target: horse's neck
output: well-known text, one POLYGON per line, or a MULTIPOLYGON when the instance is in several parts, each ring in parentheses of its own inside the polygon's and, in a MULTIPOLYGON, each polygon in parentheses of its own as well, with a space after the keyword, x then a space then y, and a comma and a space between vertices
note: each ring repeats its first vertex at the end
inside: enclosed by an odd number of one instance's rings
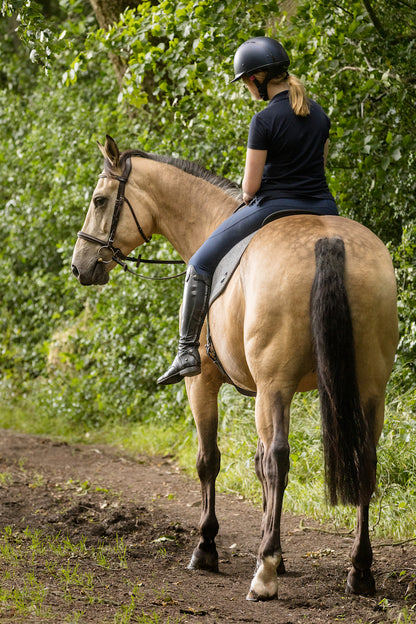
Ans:
MULTIPOLYGON (((173 166, 149 161, 146 165, 154 165, 147 168, 151 175, 146 175, 146 183, 151 194, 154 213, 153 218, 155 226, 155 232, 165 236, 186 262, 216 228, 221 223, 234 211, 238 204, 238 200, 220 188, 198 177, 188 174, 173 166)), ((140 186, 143 190, 143 181, 140 186)))

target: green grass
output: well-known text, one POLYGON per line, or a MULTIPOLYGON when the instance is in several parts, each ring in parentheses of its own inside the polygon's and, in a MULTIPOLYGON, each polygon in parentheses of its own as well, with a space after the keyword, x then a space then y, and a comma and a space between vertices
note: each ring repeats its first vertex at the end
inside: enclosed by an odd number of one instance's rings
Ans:
MULTIPOLYGON (((27 529, 21 532, 7 525, 0 533, 0 568, 2 572, 0 587, 0 620, 12 618, 15 623, 32 621, 55 622, 57 615, 62 614, 62 623, 74 624, 78 622, 91 621, 91 610, 97 613, 100 606, 110 605, 112 614, 102 620, 103 624, 127 624, 131 622, 143 624, 157 624, 162 622, 157 613, 144 614, 141 604, 143 595, 140 583, 121 579, 118 580, 126 585, 125 593, 130 597, 122 604, 114 602, 112 594, 110 581, 103 582, 103 574, 112 575, 114 569, 126 569, 126 548, 122 539, 116 539, 113 545, 107 544, 99 547, 87 546, 83 537, 78 541, 72 541, 68 536, 48 535, 41 530, 34 531, 27 529), (90 617, 84 619, 88 611, 90 617)), ((178 624, 178 620, 171 620, 171 624, 178 624)))

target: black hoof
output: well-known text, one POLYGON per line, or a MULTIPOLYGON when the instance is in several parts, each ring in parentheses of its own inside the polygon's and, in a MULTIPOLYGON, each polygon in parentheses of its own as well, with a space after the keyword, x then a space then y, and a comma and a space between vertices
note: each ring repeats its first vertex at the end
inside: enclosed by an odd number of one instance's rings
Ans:
POLYGON ((357 568, 352 568, 348 575, 346 589, 346 594, 371 595, 375 594, 376 590, 374 578, 370 570, 361 571, 356 569, 357 568))
POLYGON ((216 550, 212 552, 209 552, 196 548, 192 556, 191 560, 187 568, 190 570, 204 570, 217 573, 219 571, 218 564, 218 555, 216 550))

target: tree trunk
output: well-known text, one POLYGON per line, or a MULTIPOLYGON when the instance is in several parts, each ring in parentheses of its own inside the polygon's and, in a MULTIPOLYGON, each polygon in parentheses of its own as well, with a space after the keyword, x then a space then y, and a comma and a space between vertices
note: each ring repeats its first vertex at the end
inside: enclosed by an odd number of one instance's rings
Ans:
MULTIPOLYGON (((138 0, 89 0, 92 7, 99 25, 102 29, 106 30, 113 24, 119 20, 121 14, 128 8, 135 8, 138 4, 138 0)), ((122 59, 113 53, 110 53, 110 59, 113 65, 118 83, 121 87, 124 74, 126 70, 126 64, 122 59)))

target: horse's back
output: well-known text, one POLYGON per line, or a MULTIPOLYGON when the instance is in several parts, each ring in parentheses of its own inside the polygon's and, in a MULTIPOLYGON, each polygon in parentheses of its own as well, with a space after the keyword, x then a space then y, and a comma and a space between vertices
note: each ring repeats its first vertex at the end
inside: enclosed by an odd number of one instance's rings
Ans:
POLYGON ((252 240, 226 292, 215 302, 210 315, 213 331, 213 339, 219 356, 227 370, 227 361, 236 373, 239 366, 243 373, 239 381, 246 385, 259 383, 259 379, 274 367, 276 376, 281 375, 287 384, 291 378, 298 389, 307 389, 314 386, 314 361, 310 324, 310 295, 316 271, 315 246, 320 239, 342 238, 345 249, 345 283, 351 312, 358 370, 368 371, 366 382, 381 386, 386 383, 391 370, 397 343, 396 281, 390 255, 381 240, 361 224, 341 217, 301 215, 278 220, 262 228, 252 240))

